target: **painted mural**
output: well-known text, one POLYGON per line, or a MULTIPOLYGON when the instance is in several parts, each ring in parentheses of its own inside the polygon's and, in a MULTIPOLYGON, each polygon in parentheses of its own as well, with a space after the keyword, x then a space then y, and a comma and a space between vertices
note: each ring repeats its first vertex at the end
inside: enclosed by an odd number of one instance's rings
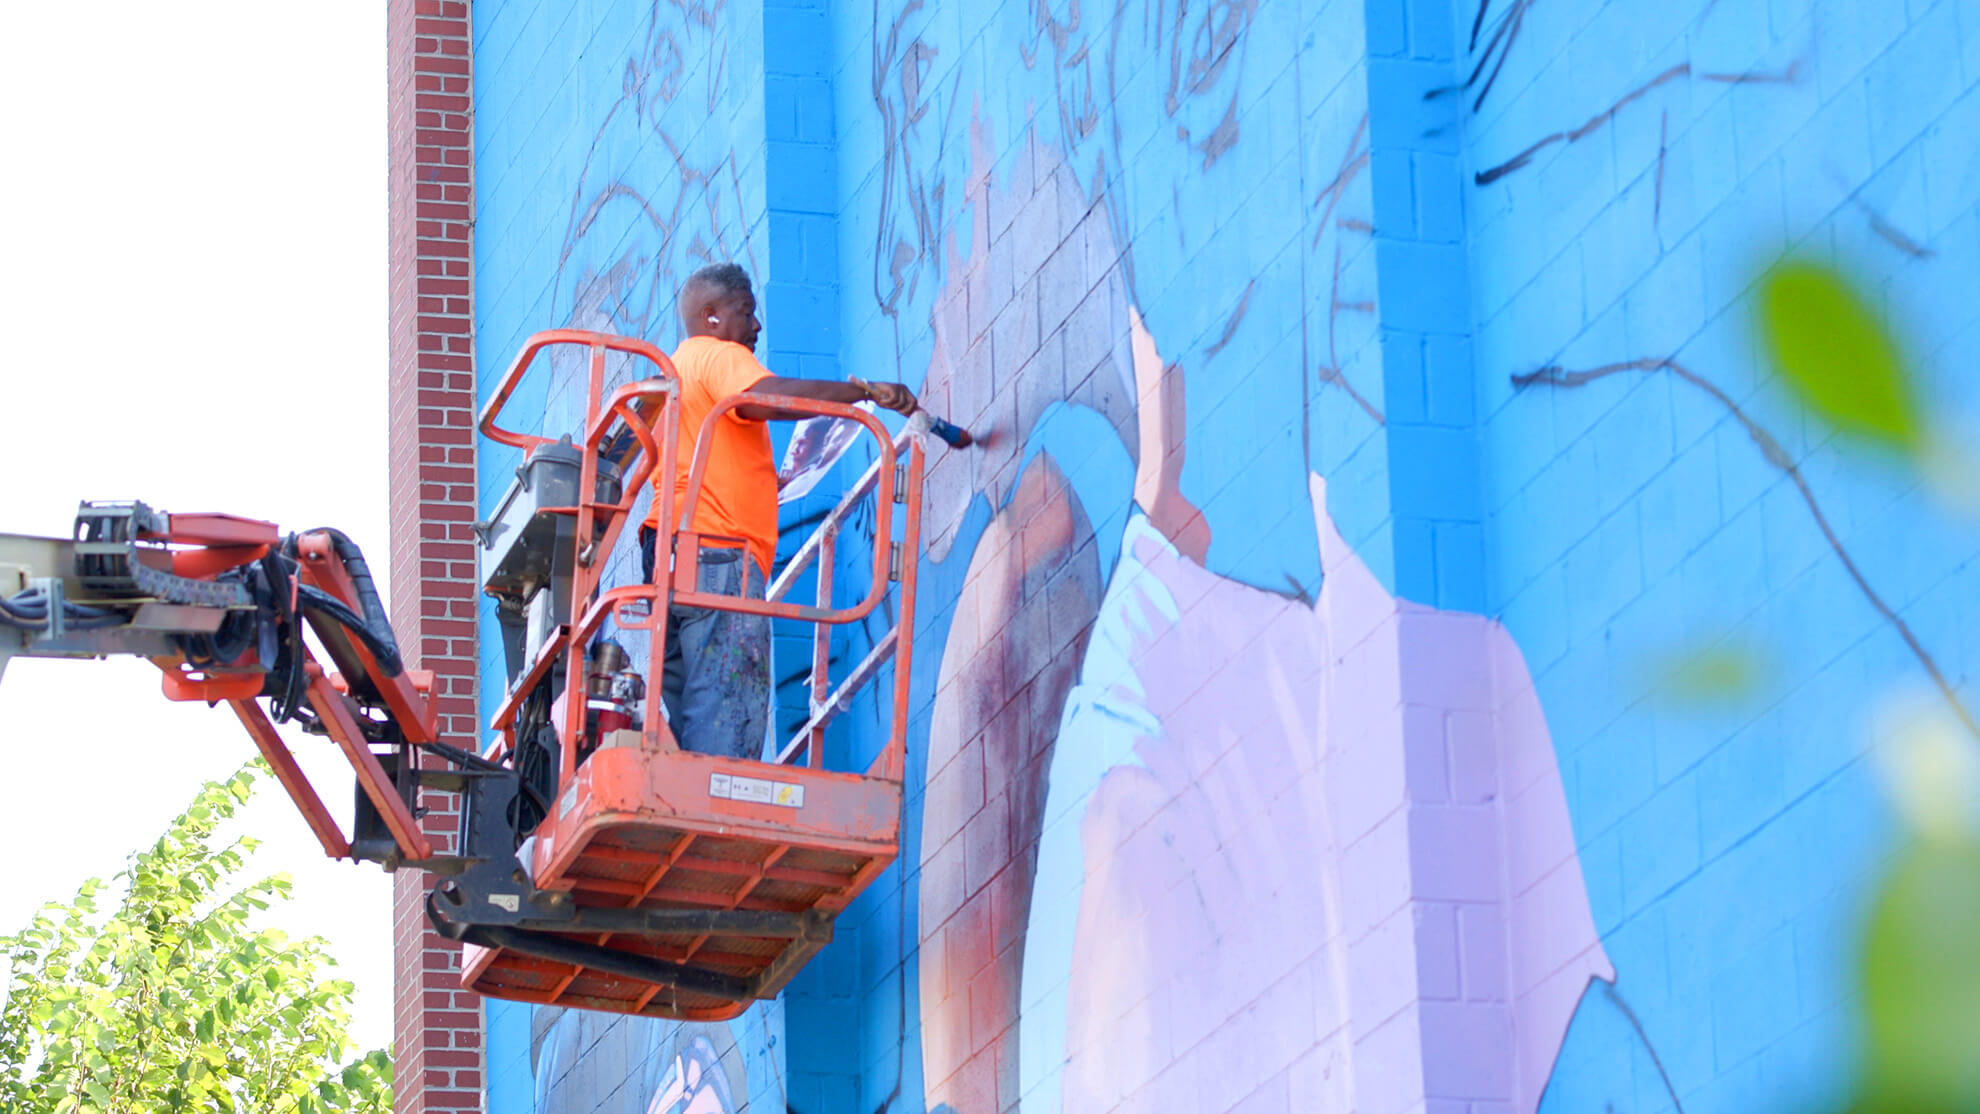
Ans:
MULTIPOLYGON (((673 297, 685 275, 710 262, 732 259, 756 270, 761 250, 750 237, 751 217, 763 205, 760 172, 745 171, 738 153, 761 143, 762 125, 746 59, 731 63, 730 46, 761 14, 724 0, 645 0, 600 8, 600 25, 583 30, 622 44, 572 84, 484 81, 476 90, 479 105, 499 100, 521 129, 483 129, 475 157, 484 175, 497 167, 528 185, 521 189, 483 191, 476 265, 494 277, 481 302, 513 300, 499 315, 483 314, 477 341, 485 362, 479 381, 484 394, 528 335, 543 328, 570 327, 673 342, 673 297), (550 143, 539 125, 552 121, 566 124, 550 143)), ((539 430, 557 436, 582 426, 587 367, 583 353, 561 347, 546 357, 550 371, 526 378, 509 412, 542 414, 539 430)), ((554 42, 579 29, 534 5, 485 3, 474 7, 478 34, 489 41, 554 42)), ((497 447, 486 446, 479 469, 483 504, 498 498, 515 463, 497 447)), ((649 374, 644 363, 614 353, 608 357, 607 380, 614 386, 649 374)), ((638 577, 638 558, 630 545, 613 553, 611 577, 619 581, 638 577)), ((483 641, 484 672, 500 670, 494 646, 483 641)), ((484 713, 492 712, 499 687, 483 686, 484 713)))
POLYGON ((610 1114, 742 1114, 750 1109, 782 1111, 785 1104, 782 1074, 775 1052, 781 1037, 781 1013, 773 1008, 756 1011, 728 1023, 672 1024, 649 1019, 541 1008, 531 1011, 529 1065, 533 1082, 533 1109, 541 1111, 582 1110, 610 1114))
MULTIPOLYGON (((1574 1006, 1592 978, 1614 978, 1595 937, 1547 736, 1530 691, 1510 710, 1491 680, 1520 661, 1507 638, 1465 631, 1470 655, 1423 651, 1445 633, 1412 628, 1309 493, 1277 500, 1275 484, 1369 449, 1382 420, 1379 373, 1369 355, 1367 111, 1351 94, 1312 139, 1315 190, 1246 222, 1203 172, 1285 134, 1244 142, 1243 88, 1249 80, 1292 100, 1319 36, 1357 34, 1351 9, 1302 37, 1286 23, 1259 42, 1253 6, 1118 6, 1114 25, 1038 10, 1025 66, 1049 69, 1059 128, 1042 112, 1010 142, 976 89, 925 90, 936 22, 911 5, 880 35, 902 65, 898 103, 879 85, 883 121, 904 121, 882 168, 915 218, 880 230, 947 228, 942 285, 931 291, 926 396, 992 436, 985 451, 941 459, 929 481, 928 557, 965 566, 929 729, 918 888, 920 1041, 922 1087, 928 1110, 1227 1110, 1267 1084, 1266 1109, 1401 1109, 1429 1094, 1535 1104, 1574 1006), (1426 785, 1418 802, 1405 785, 1404 686, 1417 693, 1420 749, 1445 749, 1445 716, 1469 717, 1460 760, 1478 781, 1460 806, 1426 785), (1415 1000, 1420 916, 1468 943, 1470 980, 1450 979, 1448 1008, 1399 1017, 1415 1000), (972 113, 962 206, 948 219, 927 216, 928 198, 953 191, 912 122, 972 113), (1410 846, 1435 847, 1438 824, 1477 828, 1441 877, 1464 880, 1448 893, 1414 887, 1410 846), (1190 451, 1222 423, 1189 419, 1201 407, 1249 427, 1249 445, 1192 468, 1190 451), (1470 708, 1442 708, 1430 693, 1453 672, 1486 697, 1470 708), (1164 68, 1169 80, 1160 100, 1095 87, 1164 68), (1461 1075, 1426 1082, 1424 1066, 1479 1047, 1461 1075), (1370 695, 1329 711, 1334 686, 1370 695)), ((935 258, 896 230, 897 248, 875 258, 926 261, 906 282, 890 267, 882 290, 911 296, 935 258)))
MULTIPOLYGON (((1341 538, 1322 500, 1309 502, 1321 531, 1307 544, 1321 578, 1317 596, 1258 589, 1204 568, 1213 528, 1177 486, 1187 458, 1184 381, 1133 304, 1126 267, 1109 265, 1084 295, 1086 336, 1062 328, 1063 347, 1041 349, 1032 338, 1039 305, 1018 301, 1009 330, 969 343, 969 306, 1022 242, 992 238, 987 214, 1008 206, 1013 221, 1096 260, 1118 260, 1112 226, 1048 148, 1030 148, 1012 176, 1034 184, 1027 200, 987 173, 970 189, 970 242, 989 248, 948 268, 956 295, 938 300, 925 394, 953 414, 990 413, 991 446, 942 460, 929 479, 928 556, 949 564, 976 497, 1000 506, 975 539, 943 650, 928 740, 919 891, 921 1066, 929 1109, 1225 1110, 1267 1077, 1302 1071, 1293 1109, 1399 1109, 1425 1095, 1422 1065, 1485 1047, 1469 1096, 1534 1105, 1570 1016, 1591 978, 1614 979, 1596 940, 1550 746, 1516 647, 1482 619, 1447 629, 1432 615, 1403 611, 1341 538), (1470 953, 1470 991, 1454 977, 1448 1016, 1395 1019, 1414 997, 1421 916, 1470 953), (1429 730, 1416 732, 1426 784, 1417 800, 1405 783, 1404 686, 1429 730), (1411 846, 1454 887, 1413 889, 1411 846), (1473 784, 1451 799, 1444 751, 1452 746, 1473 784), (1255 1071, 1216 1070, 1239 1047, 1255 1071), (1063 457, 1086 482, 1084 500, 1059 463, 1063 457), (1014 436, 994 408, 1009 393, 1014 436), (1056 212, 1073 218, 1055 233, 1039 221, 1056 212)), ((990 144, 980 124, 974 142, 979 167, 990 144)))
MULTIPOLYGON (((830 27, 841 367, 906 381, 980 444, 930 455, 904 852, 777 1011, 754 1011, 732 1029, 536 1015, 527 1081, 490 1110, 914 1112, 1754 1110, 1757 1100, 1831 1096, 1848 1069, 1840 1006, 1854 890, 1884 839, 1852 717, 1887 683, 1920 679, 1966 716, 1976 537, 1829 442, 1770 392, 1741 314, 1754 268, 1789 246, 1845 257, 1915 313, 1929 368, 1967 335, 1980 179, 1954 139, 1980 118, 1980 98, 1944 46, 1980 38, 1943 4, 1877 6, 1694 0, 1650 10, 1512 1, 821 3, 830 27), (1485 544, 1471 561, 1485 611, 1444 610, 1399 591, 1398 484, 1390 415, 1424 410, 1424 373, 1388 347, 1444 289, 1378 283, 1378 246, 1403 226, 1459 245, 1470 263, 1459 303, 1430 306, 1467 331, 1428 411, 1476 457, 1485 544), (1674 708, 1656 693, 1655 661, 1739 636, 1771 646, 1766 681, 1718 707, 1674 708)), ((495 334, 538 317, 674 341, 666 300, 686 269, 726 257, 768 276, 781 248, 763 229, 761 134, 745 124, 779 7, 661 0, 596 7, 563 31, 573 149, 555 160, 555 216, 519 199, 477 265, 527 256, 542 282, 483 311, 495 334)), ((531 152, 537 121, 481 118, 485 164, 531 152)), ((485 52, 519 29, 521 5, 487 5, 485 52)), ((805 443, 813 474, 843 451, 821 427, 805 443)))
POLYGON ((1592 980, 1615 978, 1595 933, 1550 740, 1520 654, 1502 628, 1481 618, 1396 602, 1344 543, 1326 513, 1324 481, 1312 481, 1324 585, 1315 601, 1289 600, 1211 576, 1137 518, 1062 730, 1052 798, 1070 800, 1040 853, 1084 869, 1060 870, 1065 900, 1035 904, 1025 976, 1039 1007, 1025 1016, 1067 1049, 1061 1101, 1030 1104, 1055 1109, 1228 1110, 1281 1069, 1309 1065, 1287 1088, 1292 1110, 1407 1109, 1428 1091, 1535 1108, 1569 1018, 1592 980), (1234 663, 1194 690, 1204 655, 1234 663), (1264 1073, 1226 1071, 1239 1049, 1264 1073), (1412 736, 1396 710, 1437 725, 1412 736))

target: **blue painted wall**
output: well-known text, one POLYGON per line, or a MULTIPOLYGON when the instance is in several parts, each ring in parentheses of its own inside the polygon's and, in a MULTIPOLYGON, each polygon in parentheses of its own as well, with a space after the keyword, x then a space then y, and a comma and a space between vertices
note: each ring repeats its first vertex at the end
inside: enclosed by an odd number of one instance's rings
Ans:
MULTIPOLYGON (((1740 1110, 1831 1094, 1846 1070, 1848 968, 1839 961, 1855 929, 1861 883, 1886 845, 1881 808, 1864 759, 1868 710, 1891 689, 1926 686, 1933 667, 1963 690, 1977 650, 1957 629, 1973 615, 1975 536, 1901 475, 1832 436, 1787 404, 1758 357, 1750 297, 1758 267, 1787 249, 1844 265, 1896 319, 1934 395, 1959 408, 1970 402, 1954 342, 1975 320, 1967 288, 1980 190, 1970 153, 1952 154, 1944 136, 1971 132, 1979 10, 1957 4, 1699 2, 1648 7, 1524 4, 1488 15, 1477 38, 1458 24, 1466 97, 1465 232, 1488 524, 1487 599, 1523 646, 1553 725, 1597 920, 1626 998, 1687 1110, 1740 1110), (1756 688, 1719 708, 1675 710, 1655 693, 1659 662, 1723 641, 1759 655, 1756 688), (1513 386, 1511 377, 1547 367, 1607 373, 1581 387, 1513 386)), ((1640 1067, 1623 1086, 1630 1034, 1607 1021, 1576 1027, 1559 1078, 1564 1111, 1613 1095, 1618 1109, 1654 1109, 1669 1101, 1640 1067)))
MULTIPOLYGON (((1744 1111, 1836 1096, 1849 1075, 1846 954, 1864 882, 1891 838, 1866 762, 1868 710, 1896 688, 1961 700, 1977 656, 1976 533, 1890 466, 1830 437, 1786 402, 1757 354, 1750 283, 1786 249, 1844 264, 1896 319, 1932 395, 1958 415, 1980 402, 1963 366, 1980 286, 1980 7, 1965 0, 1559 4, 1543 0, 1119 0, 1111 4, 673 0, 476 4, 476 317, 483 390, 529 331, 569 323, 675 342, 671 293, 694 265, 734 257, 761 281, 767 363, 782 374, 900 378, 988 443, 931 460, 902 860, 839 920, 838 939, 790 988, 779 1021, 733 1032, 750 1093, 816 1111, 1333 1109, 1744 1111), (1312 967, 1197 948, 1221 982, 1306 987, 1299 1027, 1264 988, 1209 1020, 1129 1008, 1177 994, 1163 941, 1109 927, 1110 908, 1162 923, 1178 893, 1316 920, 1312 967), (1558 795, 1573 886, 1544 916, 1591 925, 1583 993, 1551 1024, 1519 934, 1547 886, 1523 883, 1534 780, 1558 795), (1136 816, 1186 863, 1161 870, 1097 842, 1182 735, 1224 742, 1136 816), (1712 703, 1674 703, 1663 683, 1671 663, 1718 645, 1757 661, 1755 685, 1712 703), (1472 894, 1439 889, 1436 825, 1453 816, 1486 823, 1493 883, 1472 894), (1088 1021, 1122 1036, 1120 1093, 1095 1099, 1078 1044, 1088 1021), (1309 908, 1286 887, 1216 888, 1281 851, 1325 883, 1309 908), (1280 766, 1258 716, 1321 692, 1326 714, 1283 712, 1273 729, 1299 742, 1280 766), (1095 986, 1097 935, 1144 968, 1095 986), (1392 907, 1357 878, 1402 878, 1392 907), (1513 757, 1538 730, 1544 775, 1513 757), (1458 690, 1469 678, 1499 694, 1473 709, 1458 690), (1464 659, 1452 630, 1498 647, 1464 659)), ((529 1009, 490 1005, 490 1111, 647 1109, 653 1070, 552 1087, 529 1009)), ((571 424, 568 371, 542 377, 515 406, 552 431, 571 424)), ((857 762, 879 745, 878 712, 863 704, 833 754, 857 762)), ((514 461, 483 449, 483 502, 498 495, 514 461)), ((653 1026, 642 1064, 681 1045, 653 1026)))
MULTIPOLYGON (((766 199, 765 38, 761 7, 721 3, 529 4, 484 2, 473 6, 476 131, 476 284, 477 380, 484 401, 530 333, 551 327, 577 327, 645 338, 669 348, 679 338, 672 302, 682 278, 703 264, 732 258, 772 281, 766 199)), ((762 1110, 782 1108, 781 1007, 758 1008, 731 1023, 679 1026, 490 1001, 487 1006, 488 1108, 491 1114, 539 1110, 645 1109, 655 1095, 762 1110)), ((524 432, 558 435, 578 429, 584 413, 584 360, 545 356, 509 403, 504 424, 524 432)), ((517 455, 484 443, 479 463, 482 510, 489 512, 512 478, 517 455)), ((491 714, 503 695, 504 671, 491 608, 483 607, 483 713, 491 714)), ((613 557, 610 575, 622 581, 637 576, 637 555, 629 544, 613 557)), ((629 360, 607 369, 615 383, 646 374, 629 360)), ((799 373, 789 346, 772 356, 773 366, 799 373)))

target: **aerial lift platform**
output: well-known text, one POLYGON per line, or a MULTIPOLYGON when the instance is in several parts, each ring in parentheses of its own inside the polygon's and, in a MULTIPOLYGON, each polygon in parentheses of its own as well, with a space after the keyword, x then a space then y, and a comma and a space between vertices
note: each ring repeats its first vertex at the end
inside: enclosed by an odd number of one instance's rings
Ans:
MULTIPOLYGON (((641 341, 572 329, 532 336, 479 415, 482 435, 523 453, 515 480, 489 520, 477 524, 484 591, 495 600, 508 677, 486 747, 438 737, 430 674, 406 669, 359 549, 335 530, 283 535, 271 524, 219 515, 165 515, 138 504, 84 504, 70 540, 0 535, 0 657, 142 654, 162 668, 167 698, 229 704, 329 855, 427 871, 438 879, 425 901, 434 929, 463 943, 463 985, 490 997, 669 1018, 723 1020, 778 992, 831 937, 833 920, 898 854, 924 451, 913 432, 892 436, 872 414, 847 405, 752 392, 725 400, 706 421, 748 403, 848 420, 876 440, 876 456, 758 600, 697 591, 701 536, 682 528, 659 536, 654 583, 607 586, 606 570, 654 473, 679 459, 678 379, 667 355, 641 341), (688 753, 677 748, 657 692, 669 607, 719 608, 811 624, 810 717, 764 761, 688 753), (544 353, 576 350, 586 362, 584 427, 556 439, 503 426, 503 410, 544 353), (333 740, 352 764, 358 789, 351 833, 340 829, 274 725, 286 719, 333 740), (826 769, 826 727, 863 691, 883 684, 888 736, 877 757, 861 770, 826 769), (856 507, 872 500, 871 585, 855 604, 833 607, 836 546, 856 507), (452 848, 438 851, 416 820, 429 793, 458 794, 462 827, 452 848), (833 676, 832 628, 858 622, 871 636, 876 612, 888 620, 862 659, 833 676), (643 364, 646 376, 612 389, 608 364, 643 364), (814 571, 811 603, 789 599, 807 571, 814 571)), ((672 483, 655 484, 659 523, 692 522, 707 464, 707 438, 700 438, 680 507, 672 483)))

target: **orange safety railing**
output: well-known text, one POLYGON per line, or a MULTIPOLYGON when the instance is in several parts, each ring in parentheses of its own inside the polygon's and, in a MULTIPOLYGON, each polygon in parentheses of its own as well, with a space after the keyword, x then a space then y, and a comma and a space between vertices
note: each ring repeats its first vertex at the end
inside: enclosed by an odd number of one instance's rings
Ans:
POLYGON ((901 604, 895 622, 835 689, 829 683, 830 630, 823 621, 814 627, 809 717, 773 760, 785 764, 803 750, 814 768, 822 764, 823 734, 830 721, 849 707, 852 697, 892 658, 896 667, 889 738, 874 766, 888 781, 903 779, 916 592, 923 472, 922 445, 906 431, 896 440, 881 437, 882 453, 824 518, 765 593, 768 600, 781 601, 808 565, 817 563, 816 597, 821 608, 831 599, 834 555, 840 527, 853 508, 872 491, 882 511, 875 529, 875 587, 856 609, 860 617, 870 612, 883 594, 880 590, 889 575, 901 585, 901 604), (907 508, 902 540, 893 542, 885 509, 898 502, 907 508), (897 458, 903 447, 909 456, 903 480, 897 458))
MULTIPOLYGON (((891 658, 896 666, 890 734, 886 745, 864 773, 897 782, 903 777, 924 450, 912 436, 891 437, 873 414, 845 404, 756 392, 733 396, 719 403, 702 423, 702 433, 737 407, 750 404, 856 422, 878 442, 879 456, 808 538, 760 600, 696 591, 700 536, 683 526, 656 544, 655 583, 601 589, 604 565, 653 472, 677 462, 679 378, 666 354, 643 342, 579 330, 550 330, 532 336, 480 413, 480 432, 498 442, 527 450, 559 439, 506 430, 496 420, 540 351, 557 344, 584 345, 591 350, 578 505, 555 510, 576 516, 577 568, 570 587, 570 630, 546 643, 513 685, 489 726, 507 738, 524 700, 562 652, 566 659, 565 694, 584 692, 584 648, 609 617, 620 630, 649 632, 649 670, 656 673, 666 651, 664 618, 671 603, 814 623, 809 718, 771 761, 788 765, 802 752, 812 767, 822 767, 824 729, 891 658), (861 601, 844 608, 830 607, 837 536, 849 512, 870 493, 876 497, 873 583, 861 601), (895 580, 901 584, 901 606, 891 627, 835 688, 828 673, 830 628, 864 619, 875 610, 895 580), (598 460, 606 444, 622 445, 628 432, 638 451, 625 470, 619 500, 607 503, 597 499, 598 460), (653 363, 656 376, 620 387, 604 399, 606 352, 612 350, 653 363), (815 603, 802 605, 785 599, 803 570, 815 562, 819 570, 815 603), (903 538, 893 541, 895 507, 903 509, 903 538), (630 609, 643 603, 643 617, 630 609)), ((659 523, 690 523, 702 492, 710 439, 698 434, 686 492, 676 513, 673 483, 654 483, 659 523)), ((659 748, 666 727, 657 685, 650 682, 642 731, 649 748, 659 748)), ((566 696, 563 739, 580 739, 585 723, 584 700, 566 696)), ((568 784, 578 761, 577 746, 562 747, 559 784, 568 784)))
MULTIPOLYGON (((583 330, 546 330, 531 336, 481 411, 479 432, 497 442, 528 450, 560 439, 505 430, 496 421, 541 351, 556 345, 580 345, 590 349, 577 506, 553 510, 574 515, 578 554, 571 586, 570 615, 583 613, 587 602, 596 594, 608 556, 623 531, 652 472, 676 459, 678 378, 670 359, 657 348, 642 341, 583 330), (600 448, 622 425, 636 441, 639 451, 622 474, 619 500, 609 504, 596 499, 600 448), (650 362, 658 375, 623 385, 605 399, 606 353, 614 351, 650 362)), ((491 726, 506 735, 524 698, 565 649, 578 648, 566 658, 566 739, 574 741, 583 733, 585 706, 575 695, 584 692, 584 645, 597 624, 586 630, 582 624, 564 637, 547 641, 498 711, 491 726)), ((567 783, 575 767, 576 746, 564 747, 560 783, 567 783)), ((664 625, 654 624, 653 662, 664 661, 664 625)), ((660 484, 662 522, 671 509, 672 484, 660 484)))
MULTIPOLYGON (((703 422, 703 433, 734 408, 749 404, 855 421, 874 437, 880 456, 820 523, 767 590, 763 601, 695 592, 699 536, 683 527, 674 537, 674 602, 813 623, 813 650, 809 682, 811 710, 806 722, 771 761, 785 765, 804 750, 812 767, 822 767, 823 730, 890 658, 897 662, 889 739, 866 773, 899 782, 904 775, 905 733, 912 645, 911 619, 915 599, 923 453, 920 442, 904 432, 897 442, 872 413, 845 404, 748 391, 719 403, 703 422), (840 527, 850 511, 871 492, 876 498, 872 584, 863 599, 848 608, 831 608, 835 548, 840 527), (830 627, 859 621, 873 612, 896 579, 902 586, 902 605, 892 625, 837 689, 831 686, 828 667, 830 627), (803 571, 815 562, 818 570, 814 605, 783 601, 803 571), (892 539, 895 506, 905 506, 904 538, 898 543, 892 539), (905 474, 899 466, 902 447, 908 456, 905 474)), ((692 463, 680 521, 690 523, 701 496, 710 439, 700 436, 692 463)))

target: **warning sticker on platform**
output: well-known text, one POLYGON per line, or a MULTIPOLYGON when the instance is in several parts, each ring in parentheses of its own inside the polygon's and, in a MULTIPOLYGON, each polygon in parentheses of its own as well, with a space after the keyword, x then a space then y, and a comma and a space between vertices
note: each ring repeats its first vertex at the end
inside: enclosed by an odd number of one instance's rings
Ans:
POLYGON ((803 808, 804 787, 798 784, 715 772, 711 776, 709 792, 712 797, 752 803, 767 804, 792 808, 803 808))

